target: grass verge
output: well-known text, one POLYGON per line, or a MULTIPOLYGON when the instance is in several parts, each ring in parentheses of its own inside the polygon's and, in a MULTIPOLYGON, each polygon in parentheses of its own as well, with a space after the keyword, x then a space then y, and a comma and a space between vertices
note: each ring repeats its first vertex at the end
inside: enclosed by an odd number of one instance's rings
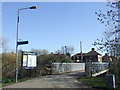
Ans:
MULTIPOLYGON (((14 79, 5 78, 3 79, 2 80, 2 86, 1 84, 2 87, 16 83, 14 79)), ((18 78, 18 82, 22 82, 33 78, 29 77, 25 77, 27 78, 19 79, 18 78)))
MULTIPOLYGON (((77 81, 82 82, 95 88, 98 88, 110 90, 106 88, 105 76, 93 77, 87 77, 83 76, 77 79, 79 80, 77 81)), ((112 90, 120 90, 120 80, 116 80, 115 83, 116 81, 116 88, 114 89, 109 89, 112 90)))
POLYGON ((95 87, 104 88, 106 86, 105 81, 103 76, 97 77, 87 77, 83 76, 83 77, 78 78, 78 81, 82 82, 93 87, 95 87))

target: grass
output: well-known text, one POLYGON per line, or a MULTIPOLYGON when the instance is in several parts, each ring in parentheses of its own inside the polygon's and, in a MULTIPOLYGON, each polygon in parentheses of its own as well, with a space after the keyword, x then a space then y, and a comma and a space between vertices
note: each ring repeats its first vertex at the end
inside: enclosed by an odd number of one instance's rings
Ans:
POLYGON ((120 80, 116 80, 116 88, 119 89, 120 89, 120 80))
POLYGON ((107 85, 105 85, 105 81, 103 76, 97 77, 83 77, 85 76, 78 78, 78 81, 82 82, 88 85, 95 87, 103 88, 107 85))
MULTIPOLYGON (((82 82, 93 87, 97 88, 101 88, 105 89, 106 88, 105 77, 104 76, 94 77, 87 77, 83 76, 79 78, 78 77, 78 81, 82 82)), ((114 89, 109 89, 112 90, 120 90, 120 80, 116 80, 116 88, 114 89)), ((107 90, 108 90, 108 89, 107 88, 107 90)))
MULTIPOLYGON (((5 86, 16 83, 15 80, 15 79, 4 78, 3 80, 2 78, 2 86, 5 86)), ((18 82, 21 82, 31 79, 31 77, 25 77, 27 78, 19 79, 18 78, 18 82)))
POLYGON ((2 86, 4 86, 15 83, 15 80, 14 79, 6 78, 2 78, 2 86))

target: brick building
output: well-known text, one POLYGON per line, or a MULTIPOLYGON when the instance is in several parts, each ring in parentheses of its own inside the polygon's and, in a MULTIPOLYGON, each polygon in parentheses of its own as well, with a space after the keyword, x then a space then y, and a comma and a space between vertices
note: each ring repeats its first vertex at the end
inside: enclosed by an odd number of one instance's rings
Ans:
POLYGON ((102 62, 102 55, 100 53, 96 52, 94 48, 92 48, 90 52, 86 53, 78 53, 72 56, 72 60, 74 60, 74 62, 84 62, 88 61, 97 62, 102 62))

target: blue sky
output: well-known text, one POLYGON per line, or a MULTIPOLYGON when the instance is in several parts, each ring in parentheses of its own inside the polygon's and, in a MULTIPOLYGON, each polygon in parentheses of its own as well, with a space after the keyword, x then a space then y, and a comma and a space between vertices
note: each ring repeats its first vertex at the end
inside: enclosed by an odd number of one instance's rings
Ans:
POLYGON ((80 51, 79 44, 81 40, 82 42, 83 52, 87 52, 91 50, 92 47, 94 47, 92 44, 96 39, 101 37, 106 28, 97 20, 97 16, 95 15, 95 11, 99 11, 100 10, 104 12, 108 9, 106 6, 106 2, 35 2, 3 2, 2 5, 2 36, 8 40, 8 47, 15 50, 16 35, 17 12, 18 8, 22 8, 31 6, 36 5, 38 8, 35 10, 26 10, 20 11, 20 15, 19 32, 19 38, 23 40, 28 40, 30 44, 26 45, 22 45, 18 48, 24 50, 28 50, 28 52, 31 48, 38 49, 46 49, 52 52, 56 51, 58 49, 62 46, 73 46, 75 49, 74 53, 78 53, 80 51))

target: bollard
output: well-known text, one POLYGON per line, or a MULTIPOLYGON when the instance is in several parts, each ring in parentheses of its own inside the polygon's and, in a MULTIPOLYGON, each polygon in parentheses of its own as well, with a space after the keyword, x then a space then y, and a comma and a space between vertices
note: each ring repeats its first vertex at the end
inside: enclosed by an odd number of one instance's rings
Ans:
POLYGON ((108 74, 105 76, 106 88, 115 88, 115 75, 111 74, 108 74))

